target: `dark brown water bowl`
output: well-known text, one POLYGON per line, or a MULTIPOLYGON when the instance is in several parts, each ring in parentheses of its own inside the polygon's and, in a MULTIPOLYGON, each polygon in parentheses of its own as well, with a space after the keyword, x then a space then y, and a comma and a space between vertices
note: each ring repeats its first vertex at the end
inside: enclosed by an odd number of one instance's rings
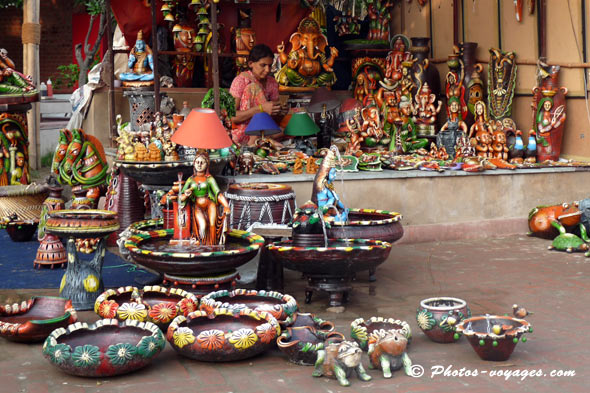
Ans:
POLYGON ((17 242, 26 242, 32 240, 38 226, 38 221, 11 221, 6 224, 6 230, 8 234, 12 241, 17 242))
MULTIPOLYGON (((487 315, 465 319, 457 325, 457 332, 464 334, 475 351, 482 360, 499 361, 505 361, 510 357, 521 336, 528 332, 532 332, 532 326, 525 320, 507 316, 487 315)), ((526 337, 522 337, 522 341, 526 342, 526 337)))
POLYGON ((391 250, 391 244, 384 241, 364 239, 328 239, 328 247, 294 247, 292 241, 283 241, 270 244, 267 248, 276 260, 281 261, 284 267, 293 270, 298 271, 306 275, 326 275, 336 277, 349 277, 360 271, 372 269, 384 262, 387 258, 391 250))
POLYGON ((44 340, 55 329, 62 327, 66 327, 77 320, 77 315, 70 300, 63 298, 55 297, 39 296, 20 303, 8 304, 4 306, 0 306, 0 336, 12 341, 21 342, 36 342, 44 340))
POLYGON ((341 223, 331 222, 331 228, 327 229, 328 237, 338 239, 356 238, 361 239, 371 239, 384 241, 392 244, 403 236, 404 231, 401 223, 402 215, 398 213, 383 210, 365 209, 350 209, 347 223, 341 223))
POLYGON ((260 247, 265 243, 262 237, 249 232, 234 230, 227 232, 227 240, 225 246, 207 246, 175 245, 169 242, 173 234, 173 228, 142 233, 137 233, 133 235, 125 242, 125 246, 134 262, 149 269, 166 274, 188 276, 202 276, 226 272, 241 266, 255 257, 260 247))
POLYGON ((141 161, 127 161, 115 160, 115 166, 119 167, 125 175, 130 177, 136 181, 143 184, 155 186, 171 186, 173 182, 177 179, 178 172, 182 172, 184 179, 190 177, 193 173, 193 168, 191 160, 173 161, 143 162, 141 161))
POLYGON ((142 233, 146 233, 158 230, 164 229, 163 222, 163 218, 157 219, 151 219, 143 220, 136 222, 132 224, 128 227, 129 231, 133 234, 142 233))
POLYGON ((48 213, 48 217, 46 223, 46 231, 57 236, 83 238, 104 237, 118 230, 119 224, 117 213, 109 210, 87 209, 89 210, 55 210, 48 213))
POLYGON ((335 330, 335 326, 333 322, 324 320, 310 313, 304 313, 296 312, 291 316, 290 316, 285 320, 284 325, 288 327, 304 327, 302 326, 312 327, 318 330, 326 332, 330 332, 335 330))
POLYGON ((280 322, 284 321, 288 317, 297 311, 298 307, 296 300, 292 296, 273 291, 257 290, 236 289, 232 291, 224 290, 213 292, 205 296, 201 299, 200 309, 211 314, 215 308, 248 308, 269 313, 280 322))
POLYGON ((211 313, 200 311, 193 312, 187 317, 179 316, 171 323, 167 331, 167 339, 175 350, 181 355, 201 361, 220 362, 241 360, 255 356, 272 347, 281 331, 280 327, 276 319, 269 313, 243 308, 241 309, 216 309, 211 313))
POLYGON ((301 327, 289 327, 281 334, 277 340, 277 346, 288 358, 290 362, 300 365, 305 365, 309 366, 314 365, 317 359, 318 351, 325 349, 325 342, 334 343, 341 342, 345 340, 344 334, 337 332, 327 332, 316 329, 310 326, 303 326, 301 327))
POLYGON ((65 372, 73 375, 89 377, 108 377, 132 372, 149 364, 155 356, 159 354, 165 346, 164 336, 159 328, 152 323, 129 320, 122 322, 115 319, 103 319, 90 326, 80 322, 70 325, 67 329, 61 328, 54 330, 44 343, 43 354, 51 363, 65 372))
POLYGON ((363 318, 358 318, 351 323, 351 336, 359 345, 364 351, 368 351, 368 344, 372 334, 377 331, 386 330, 395 330, 407 338, 409 344, 412 336, 409 324, 405 321, 397 320, 393 318, 372 317, 365 321, 363 318))
POLYGON ((115 318, 119 320, 133 319, 142 322, 147 321, 155 324, 164 330, 177 315, 186 315, 197 310, 198 300, 195 295, 178 288, 167 288, 155 285, 143 287, 140 291, 137 287, 130 286, 107 290, 98 297, 95 303, 94 310, 101 318, 115 318))
POLYGON ((460 334, 456 332, 456 325, 464 319, 471 317, 471 313, 465 301, 461 299, 450 297, 438 297, 421 300, 420 306, 417 310, 416 318, 418 325, 425 335, 433 341, 441 343, 450 343, 454 342, 460 338, 460 334))

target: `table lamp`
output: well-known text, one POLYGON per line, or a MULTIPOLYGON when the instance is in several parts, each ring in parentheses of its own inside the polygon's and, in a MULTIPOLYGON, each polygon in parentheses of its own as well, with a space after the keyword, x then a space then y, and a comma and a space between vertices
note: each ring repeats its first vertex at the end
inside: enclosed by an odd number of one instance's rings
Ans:
POLYGON ((171 137, 171 141, 180 145, 201 149, 220 149, 232 146, 232 141, 222 123, 214 110, 202 108, 197 108, 192 110, 176 131, 171 137))
POLYGON ((317 134, 320 130, 320 129, 307 112, 297 112, 292 114, 291 118, 284 131, 285 135, 294 136, 296 144, 296 149, 303 151, 308 155, 313 155, 314 149, 309 140, 305 138, 317 134))
POLYGON ((334 92, 325 87, 317 88, 312 97, 307 109, 311 113, 320 113, 320 132, 318 135, 318 148, 329 147, 331 143, 331 128, 328 128, 328 122, 335 118, 331 112, 332 111, 340 106, 340 102, 334 92))
POLYGON ((260 112, 255 114, 251 119, 244 133, 249 136, 261 136, 256 142, 256 146, 260 149, 265 150, 267 155, 273 145, 271 141, 265 139, 265 135, 273 135, 281 132, 281 129, 268 113, 264 112, 260 112))

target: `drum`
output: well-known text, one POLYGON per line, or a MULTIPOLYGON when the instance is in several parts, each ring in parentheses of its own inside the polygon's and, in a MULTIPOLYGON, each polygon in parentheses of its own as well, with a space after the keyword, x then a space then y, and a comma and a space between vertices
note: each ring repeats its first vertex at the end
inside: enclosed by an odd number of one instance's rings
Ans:
POLYGON ((281 184, 259 183, 244 183, 240 184, 231 184, 225 194, 230 206, 230 214, 229 221, 231 229, 236 229, 245 230, 251 227, 253 223, 272 224, 286 224, 291 221, 295 208, 295 194, 290 186, 281 184))

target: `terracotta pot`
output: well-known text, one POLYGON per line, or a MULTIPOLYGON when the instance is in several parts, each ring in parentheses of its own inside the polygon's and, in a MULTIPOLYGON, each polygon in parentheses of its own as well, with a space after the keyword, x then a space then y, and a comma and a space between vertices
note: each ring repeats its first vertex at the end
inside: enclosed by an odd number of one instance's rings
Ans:
POLYGON ((271 314, 264 312, 258 312, 247 308, 237 309, 216 309, 211 313, 200 311, 193 312, 187 317, 179 316, 171 323, 167 331, 167 339, 175 350, 183 356, 202 361, 220 362, 241 360, 255 356, 272 347, 281 330, 277 321, 271 314))
POLYGON ((44 343, 43 354, 51 363, 65 372, 73 375, 89 377, 108 377, 128 373, 146 366, 160 353, 165 346, 164 336, 158 327, 152 323, 129 320, 122 322, 112 319, 103 319, 89 326, 85 323, 76 323, 65 329, 61 328, 54 330, 44 343))
POLYGON ((412 338, 410 326, 406 321, 396 320, 392 318, 372 317, 366 321, 362 318, 358 318, 351 323, 351 336, 359 345, 364 351, 367 351, 369 342, 373 333, 380 330, 394 330, 405 336, 408 340, 408 346, 412 338))
POLYGON ((465 301, 461 299, 449 297, 438 297, 421 300, 416 317, 418 325, 425 335, 435 342, 444 343, 451 343, 460 338, 459 334, 455 332, 456 324, 467 318, 471 317, 471 313, 465 301))
POLYGON ((281 334, 277 340, 277 345, 280 351, 285 354, 290 362, 300 365, 312 366, 316 362, 318 351, 325 349, 326 343, 338 343, 345 340, 344 334, 337 332, 326 332, 318 330, 310 326, 302 326, 300 327, 289 327, 281 334))
POLYGON ((266 312, 270 314, 280 322, 282 322, 298 310, 298 306, 296 301, 292 296, 273 291, 236 289, 231 291, 224 290, 210 293, 201 299, 200 310, 205 312, 212 313, 214 309, 221 308, 249 308, 259 312, 266 312))
POLYGON ((336 223, 331 221, 331 228, 327 229, 328 237, 337 239, 350 238, 357 238, 379 240, 392 243, 400 239, 403 235, 404 231, 401 223, 402 215, 398 213, 381 210, 367 209, 350 209, 347 222, 336 223))
MULTIPOLYGON (((516 345, 523 334, 528 332, 532 332, 532 326, 525 320, 507 316, 485 315, 466 319, 457 325, 457 332, 464 334, 475 351, 482 360, 500 361, 504 361, 508 359, 514 350, 516 345), (499 329, 495 334, 494 330, 495 328, 499 329)), ((526 342, 526 337, 522 337, 522 341, 526 342)))
POLYGON ((308 327, 312 327, 319 331, 330 332, 335 330, 335 326, 333 322, 327 321, 320 318, 310 313, 304 313, 296 312, 287 318, 284 322, 285 326, 294 328, 307 326, 308 327))
POLYGON ((12 241, 17 242, 27 242, 32 240, 34 234, 38 226, 38 222, 12 221, 6 224, 6 230, 8 234, 12 241))
POLYGON ((67 327, 70 324, 76 322, 77 318, 76 311, 73 309, 71 301, 63 298, 55 297, 39 296, 23 302, 19 304, 0 306, 0 336, 12 341, 23 342, 35 342, 44 340, 54 329, 67 327))

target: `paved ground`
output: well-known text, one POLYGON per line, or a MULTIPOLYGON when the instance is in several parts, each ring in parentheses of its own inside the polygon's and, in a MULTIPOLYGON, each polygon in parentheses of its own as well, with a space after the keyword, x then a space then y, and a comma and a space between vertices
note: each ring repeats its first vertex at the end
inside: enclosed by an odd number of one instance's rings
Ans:
MULTIPOLYGON (((88 379, 69 376, 50 365, 41 355, 41 345, 22 345, 0 340, 0 392, 124 392, 129 393, 170 392, 217 392, 261 393, 322 392, 461 392, 589 392, 590 360, 588 335, 586 331, 590 272, 590 261, 581 254, 569 254, 546 251, 548 241, 524 236, 508 238, 399 245, 394 247, 390 259, 378 269, 378 282, 369 284, 364 273, 355 283, 355 289, 345 311, 337 314, 326 310, 328 297, 317 293, 310 305, 303 304, 304 283, 296 272, 286 272, 286 292, 295 296, 302 303, 299 308, 335 322, 338 330, 349 336, 351 321, 358 317, 384 316, 407 320, 412 327, 414 337, 409 353, 413 363, 424 367, 425 375, 421 378, 412 378, 398 371, 391 380, 383 379, 377 370, 369 370, 374 380, 363 383, 353 376, 351 388, 341 388, 335 380, 311 377, 312 368, 290 364, 277 350, 246 361, 231 363, 202 363, 178 357, 169 345, 149 367, 130 375, 106 379, 88 379), (520 303, 536 313, 527 318, 535 328, 526 343, 519 343, 507 362, 487 362, 480 360, 464 337, 456 344, 439 344, 429 341, 418 328, 415 321, 415 311, 421 299, 438 295, 460 297, 467 301, 474 315, 510 312, 513 303, 520 303), (431 372, 440 365, 458 373, 461 369, 480 372, 478 377, 432 376, 431 372), (489 376, 493 373, 513 371, 539 370, 547 376, 526 378, 489 376), (575 377, 550 378, 552 370, 575 370, 575 377)), ((14 300, 41 293, 55 295, 55 290, 39 291, 20 290, 16 291, 0 291, 0 301, 14 300)), ((97 317, 90 312, 83 312, 81 320, 92 321, 97 317)))

